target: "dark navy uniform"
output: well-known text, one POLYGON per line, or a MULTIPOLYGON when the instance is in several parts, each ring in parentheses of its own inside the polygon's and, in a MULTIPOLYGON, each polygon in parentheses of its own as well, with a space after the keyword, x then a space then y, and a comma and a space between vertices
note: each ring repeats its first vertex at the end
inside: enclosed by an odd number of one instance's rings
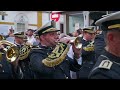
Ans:
MULTIPOLYGON (((23 73, 23 75, 22 79, 33 79, 34 77, 34 75, 31 69, 30 65, 30 61, 29 57, 26 58, 22 60, 21 61, 20 59, 18 64, 21 69, 23 73)), ((20 45, 16 44, 19 49, 20 49, 25 45, 20 45)))
POLYGON ((119 42, 120 35, 119 37, 120 29, 120 11, 117 11, 119 12, 109 14, 104 16, 104 17, 97 21, 96 22, 95 24, 99 26, 101 26, 101 28, 104 32, 105 35, 106 45, 105 49, 98 58, 98 59, 94 67, 90 73, 89 75, 89 79, 120 79, 120 53, 119 55, 120 51, 120 47, 119 49, 120 41, 119 42))
MULTIPOLYGON (((56 47, 54 48, 49 47, 49 45, 45 44, 45 46, 43 46, 39 44, 38 47, 39 48, 32 48, 32 50, 29 56, 30 58, 30 63, 32 70, 35 74, 36 79, 71 79, 70 74, 70 70, 73 71, 77 71, 79 70, 81 66, 80 66, 75 58, 73 59, 71 59, 71 58, 67 56, 68 50, 69 50, 68 45, 67 45, 63 43, 59 43, 55 46, 55 44, 51 45, 51 46, 55 47, 54 46, 56 47)), ((53 32, 56 32, 61 31, 55 28, 55 22, 53 21, 51 21, 47 23, 36 31, 35 34, 39 35, 40 39, 41 37, 41 35, 53 32)), ((57 33, 54 35, 53 35, 55 40, 57 41, 59 39, 57 33)), ((41 42, 45 42, 47 41, 45 41, 44 40, 39 42, 43 43, 41 42)), ((46 37, 48 36, 43 36, 46 37)), ((55 42, 54 40, 53 42, 55 42)), ((48 43, 50 42, 47 42, 48 43)), ((51 41, 50 43, 51 44, 51 41)))
POLYGON ((13 75, 12 70, 10 63, 8 62, 7 61, 5 55, 6 54, 2 54, 2 57, 0 61, 0 79, 13 79, 13 76, 12 73, 13 75))
MULTIPOLYGON (((15 43, 17 42, 15 41, 14 43, 16 44, 19 50, 20 54, 19 55, 19 59, 18 66, 20 67, 23 74, 22 80, 23 79, 33 79, 34 77, 34 73, 33 75, 32 71, 30 67, 30 62, 29 64, 30 60, 27 54, 28 53, 29 53, 27 48, 24 46, 26 46, 24 41, 22 44, 15 43)), ((15 34, 14 32, 15 39, 16 37, 21 39, 23 40, 26 40, 24 34, 24 32, 16 32, 15 34)), ((30 48, 29 47, 29 49, 30 49, 30 48)))
POLYGON ((97 60, 99 56, 100 56, 102 51, 104 50, 105 44, 103 32, 101 34, 97 35, 96 35, 94 44, 95 46, 95 60, 97 60))
MULTIPOLYGON (((95 58, 94 45, 94 41, 86 40, 85 41, 84 35, 81 42, 82 42, 82 57, 81 55, 82 59, 82 66, 79 72, 79 79, 87 79, 89 74, 89 73, 93 67, 95 63, 95 58)), ((94 34, 95 33, 94 29, 95 28, 91 26, 87 28, 84 28, 83 31, 87 33, 94 34)))
MULTIPOLYGON (((95 63, 95 52, 93 51, 86 51, 83 49, 82 48, 82 63, 83 61, 82 66, 79 72, 79 79, 87 79, 89 74, 89 73, 93 67, 95 63)), ((90 41, 85 41, 83 38, 82 40, 82 44, 83 48, 85 47, 88 45, 89 45, 90 41)))
MULTIPOLYGON (((2 57, 0 61, 0 79, 19 79, 23 76, 22 75, 20 68, 18 67, 16 68, 18 69, 14 70, 14 66, 9 62, 7 61, 6 56, 5 54, 2 54, 2 57)), ((0 51, 0 53, 1 53, 1 52, 0 51)))
MULTIPOLYGON (((86 61, 87 62, 95 63, 95 54, 94 50, 88 50, 87 51, 84 49, 83 49, 82 50, 82 55, 83 65, 86 61)), ((87 45, 88 45, 93 41, 87 41, 83 39, 82 40, 82 44, 83 48, 85 48, 86 47, 87 49, 87 45)), ((94 46, 92 46, 93 48, 94 49, 94 46)))
POLYGON ((23 73, 23 78, 21 79, 34 79, 34 75, 31 69, 30 64, 29 58, 27 58, 23 60, 19 60, 19 66, 20 66, 23 73))
POLYGON ((97 62, 92 70, 89 75, 89 79, 120 79, 120 57, 117 57, 113 55, 105 50, 100 56, 101 57, 99 57, 97 62))
MULTIPOLYGON (((2 49, 0 49, 0 55, 1 53, 0 62, 0 79, 20 79, 22 77, 22 73, 20 68, 18 66, 15 70, 15 66, 13 66, 13 64, 7 60, 6 56, 6 52, 2 49)), ((7 45, 4 45, 5 48, 7 48, 7 45)))
POLYGON ((36 79, 71 79, 70 74, 70 70, 74 71, 78 71, 80 69, 80 65, 76 62, 78 61, 74 59, 74 60, 70 58, 67 56, 60 64, 53 67, 48 67, 42 63, 42 60, 46 58, 47 56, 48 58, 49 53, 50 55, 53 50, 52 48, 43 46, 40 45, 38 49, 34 49, 31 51, 30 58, 30 62, 32 69, 34 72, 36 76, 36 79))

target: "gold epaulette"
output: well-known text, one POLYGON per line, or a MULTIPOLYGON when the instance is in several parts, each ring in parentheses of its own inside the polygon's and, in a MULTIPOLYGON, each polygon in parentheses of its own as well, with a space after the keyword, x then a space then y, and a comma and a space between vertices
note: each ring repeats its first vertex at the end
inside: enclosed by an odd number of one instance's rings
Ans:
POLYGON ((110 69, 113 63, 114 62, 112 62, 109 60, 103 60, 98 67, 98 68, 109 69, 110 69))
POLYGON ((82 48, 86 51, 94 51, 94 41, 91 42, 85 47, 82 48))
POLYGON ((94 46, 86 46, 88 47, 84 47, 82 48, 86 51, 94 51, 94 46))
POLYGON ((61 43, 57 45, 50 55, 48 55, 48 57, 42 60, 42 62, 45 66, 49 67, 53 67, 60 64, 62 62, 64 62, 62 61, 66 59, 65 58, 69 49, 68 45, 63 43, 61 43))
POLYGON ((108 29, 119 28, 120 28, 120 24, 116 24, 108 26, 108 29))

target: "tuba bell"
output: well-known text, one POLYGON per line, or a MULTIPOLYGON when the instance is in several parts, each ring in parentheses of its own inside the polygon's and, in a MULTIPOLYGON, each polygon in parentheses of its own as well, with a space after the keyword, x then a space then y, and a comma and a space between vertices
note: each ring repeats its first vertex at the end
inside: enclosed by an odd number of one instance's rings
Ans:
POLYGON ((6 47, 2 49, 5 51, 6 55, 7 61, 12 62, 13 62, 18 58, 19 54, 19 50, 16 45, 6 40, 2 40, 1 42, 0 40, 0 45, 4 45, 6 47))

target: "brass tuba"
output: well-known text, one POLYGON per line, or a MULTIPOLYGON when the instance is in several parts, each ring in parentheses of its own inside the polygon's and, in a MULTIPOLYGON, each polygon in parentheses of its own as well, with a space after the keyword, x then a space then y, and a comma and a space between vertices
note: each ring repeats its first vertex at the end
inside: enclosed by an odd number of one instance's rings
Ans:
POLYGON ((9 62, 13 62, 18 58, 19 54, 19 50, 16 45, 6 40, 1 40, 0 43, 0 45, 4 45, 5 48, 2 49, 6 52, 6 57, 9 62))

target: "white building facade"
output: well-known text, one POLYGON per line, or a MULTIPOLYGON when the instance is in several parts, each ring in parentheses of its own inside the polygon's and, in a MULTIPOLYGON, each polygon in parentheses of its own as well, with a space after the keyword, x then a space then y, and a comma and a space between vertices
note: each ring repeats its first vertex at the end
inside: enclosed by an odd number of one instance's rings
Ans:
MULTIPOLYGON (((26 31, 28 29, 33 29, 35 30, 39 28, 43 25, 50 21, 51 19, 51 13, 56 11, 0 11, 0 34, 7 34, 9 29, 12 28, 16 31, 14 32, 21 31, 26 31)), ((89 15, 91 11, 63 11, 61 12, 60 13, 60 17, 58 21, 56 23, 56 28, 61 30, 61 33, 63 33, 67 34, 73 32, 79 28, 83 28, 88 26, 92 24, 90 23, 93 23, 93 21, 91 20, 89 15)), ((107 12, 106 10, 107 14, 109 14, 108 10, 107 12)))
POLYGON ((42 25, 42 12, 36 11, 0 11, 0 34, 7 34, 9 29, 12 28, 13 28, 15 32, 20 31, 26 31, 28 29, 34 29, 34 30, 38 28, 42 25))

